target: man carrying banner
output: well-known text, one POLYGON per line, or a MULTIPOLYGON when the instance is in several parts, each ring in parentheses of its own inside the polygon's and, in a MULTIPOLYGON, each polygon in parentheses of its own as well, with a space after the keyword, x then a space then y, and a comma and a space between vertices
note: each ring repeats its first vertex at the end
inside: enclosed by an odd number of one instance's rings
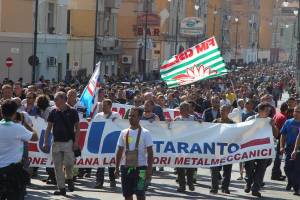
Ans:
MULTIPOLYGON (((193 168, 177 168, 177 172, 178 178, 179 187, 177 189, 178 192, 184 192, 186 189, 186 183, 188 186, 190 191, 194 191, 195 189, 193 181, 194 173, 196 170, 193 168), (187 181, 186 179, 187 177, 187 181)), ((180 117, 179 115, 176 119, 175 117, 175 121, 196 121, 195 116, 189 114, 190 112, 190 107, 189 103, 185 102, 182 102, 179 107, 180 111, 180 117)))
POLYGON ((125 200, 133 200, 133 194, 137 195, 137 200, 142 200, 146 199, 145 194, 145 188, 147 180, 151 179, 153 162, 153 144, 151 135, 148 130, 140 126, 139 122, 140 122, 143 112, 144 111, 140 108, 135 107, 130 109, 129 118, 130 128, 126 129, 122 131, 118 140, 116 158, 116 166, 115 175, 117 179, 120 175, 119 169, 121 164, 121 179, 123 196, 125 197, 125 200))
MULTIPOLYGON (((212 185, 211 188, 210 193, 215 194, 219 193, 218 192, 219 186, 219 175, 221 170, 223 169, 222 189, 222 192, 228 194, 230 194, 229 187, 231 177, 232 165, 231 163, 230 165, 228 165, 213 167, 211 169, 211 181, 212 185)), ((214 120, 213 123, 224 123, 233 124, 234 122, 233 120, 229 119, 228 114, 230 113, 231 107, 228 105, 222 105, 220 109, 220 113, 221 117, 214 120)))
MULTIPOLYGON (((113 121, 116 119, 121 119, 121 117, 118 112, 111 111, 112 109, 112 101, 109 99, 104 99, 102 103, 102 108, 103 112, 98 113, 95 117, 95 120, 104 119, 112 119, 113 121)), ((102 188, 103 188, 105 168, 99 168, 97 169, 96 178, 96 184, 95 188, 101 189, 102 188)), ((116 188, 116 183, 114 175, 115 168, 113 167, 109 167, 108 170, 109 171, 110 187, 114 188, 115 186, 116 188)))
MULTIPOLYGON (((246 185, 244 190, 247 194, 248 193, 252 190, 252 195, 255 196, 260 197, 262 196, 260 192, 259 191, 261 187, 264 178, 265 172, 267 168, 271 161, 270 159, 255 159, 257 160, 246 161, 245 163, 246 177, 245 176, 246 185)), ((246 121, 259 118, 268 118, 271 112, 272 107, 270 104, 266 103, 262 103, 258 105, 258 113, 257 115, 248 117, 246 121)), ((278 130, 274 123, 274 122, 271 118, 270 121, 272 127, 272 131, 274 138, 278 137, 278 130)))
POLYGON ((48 125, 45 132, 44 148, 45 152, 49 150, 49 144, 48 137, 52 129, 54 141, 52 145, 52 155, 56 177, 58 189, 59 190, 54 192, 54 195, 66 195, 65 182, 65 173, 66 171, 66 181, 68 184, 68 188, 70 192, 74 191, 73 175, 74 155, 74 151, 79 148, 78 144, 79 138, 79 119, 78 112, 74 109, 70 107, 66 104, 67 100, 67 95, 63 92, 56 92, 54 100, 56 105, 56 109, 53 109, 50 113, 48 119, 48 125), (64 164, 65 171, 62 169, 64 164))

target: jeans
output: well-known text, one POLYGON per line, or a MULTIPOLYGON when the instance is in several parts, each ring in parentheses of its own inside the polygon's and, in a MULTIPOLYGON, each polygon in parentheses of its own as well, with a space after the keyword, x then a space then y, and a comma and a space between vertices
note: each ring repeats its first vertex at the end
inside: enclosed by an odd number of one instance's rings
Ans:
POLYGON ((285 161, 285 165, 284 169, 288 179, 288 184, 292 186, 294 189, 295 190, 299 190, 300 188, 300 153, 298 152, 295 160, 292 160, 291 158, 291 154, 294 148, 294 145, 288 145, 285 150, 286 156, 285 161))

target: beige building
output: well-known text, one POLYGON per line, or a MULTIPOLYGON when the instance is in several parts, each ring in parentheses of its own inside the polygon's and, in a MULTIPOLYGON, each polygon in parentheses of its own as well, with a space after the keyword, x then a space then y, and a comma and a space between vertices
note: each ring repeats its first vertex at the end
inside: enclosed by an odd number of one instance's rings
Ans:
MULTIPOLYGON (((34 20, 33 15, 35 8, 35 1, 31 0, 0 0, 0 62, 3 62, 0 66, 0 80, 8 77, 8 71, 4 64, 7 57, 11 57, 13 60, 13 65, 9 70, 9 78, 15 81, 22 76, 25 82, 31 82, 32 76, 32 68, 28 63, 28 59, 33 53, 33 36, 34 20)), ((43 75, 45 79, 52 79, 59 80, 64 79, 64 77, 66 66, 66 49, 67 39, 66 30, 67 6, 68 0, 45 0, 39 2, 38 29, 37 55, 39 59, 39 63, 36 70, 36 79, 43 75)))
POLYGON ((194 0, 144 0, 123 0, 120 9, 118 16, 118 35, 122 43, 121 68, 121 72, 134 72, 140 75, 144 72, 148 75, 148 79, 158 78, 159 74, 159 67, 163 60, 167 59, 180 49, 190 47, 194 41, 195 37, 185 37, 180 34, 180 23, 185 17, 195 16, 196 12, 194 8, 194 0), (145 41, 145 34, 147 31, 147 40, 145 41), (146 57, 145 56, 145 45, 146 43, 146 57), (177 46, 176 43, 176 32, 177 34, 177 46))
POLYGON ((270 52, 272 40, 272 25, 273 5, 276 0, 209 0, 208 3, 207 26, 207 36, 215 35, 222 50, 226 62, 238 63, 265 62, 270 61, 270 52))
POLYGON ((282 0, 274 2, 273 19, 273 26, 272 49, 271 58, 274 62, 276 61, 285 62, 287 61, 292 63, 296 62, 297 38, 297 29, 298 31, 297 17, 299 4, 297 0, 287 1, 290 3, 285 3, 282 0))
MULTIPOLYGON (((68 43, 68 54, 69 70, 74 75, 79 74, 77 75, 91 74, 93 70, 94 48, 95 25, 96 15, 96 0, 71 0, 68 9, 69 17, 68 28, 70 37, 68 43)), ((120 43, 117 37, 117 15, 121 0, 99 0, 98 8, 98 12, 96 52, 96 61, 101 61, 101 75, 105 74, 110 75, 117 74, 119 67, 119 56, 121 49, 120 43)))

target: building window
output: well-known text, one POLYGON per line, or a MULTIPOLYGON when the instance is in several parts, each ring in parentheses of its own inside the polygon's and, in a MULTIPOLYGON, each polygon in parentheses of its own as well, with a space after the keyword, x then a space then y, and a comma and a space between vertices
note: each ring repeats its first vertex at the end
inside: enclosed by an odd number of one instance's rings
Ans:
POLYGON ((110 31, 109 32, 110 26, 110 22, 111 12, 110 8, 106 8, 104 14, 104 35, 109 35, 110 31))
POLYGON ((54 34, 55 29, 54 24, 54 3, 48 3, 48 17, 47 22, 48 28, 47 26, 48 30, 49 35, 50 34, 54 34))
POLYGON ((67 34, 70 34, 70 25, 71 27, 70 20, 70 13, 71 15, 70 10, 68 10, 67 13, 67 34))
POLYGON ((109 66, 105 65, 105 72, 106 76, 108 73, 108 67, 109 66))
POLYGON ((69 70, 70 54, 68 52, 66 55, 66 70, 69 70))
POLYGON ((113 74, 115 74, 115 67, 114 63, 111 67, 112 73, 113 74))
POLYGON ((280 36, 282 37, 284 34, 284 28, 280 28, 280 36))

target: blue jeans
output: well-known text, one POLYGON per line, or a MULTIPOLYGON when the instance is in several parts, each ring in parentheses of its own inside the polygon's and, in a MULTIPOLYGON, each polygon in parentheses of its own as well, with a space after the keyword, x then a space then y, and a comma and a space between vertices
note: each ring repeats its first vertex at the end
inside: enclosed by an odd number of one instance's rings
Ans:
POLYGON ((286 152, 285 165, 284 169, 288 179, 288 184, 294 188, 294 190, 299 190, 300 188, 300 153, 298 152, 295 160, 291 160, 291 154, 294 148, 294 145, 287 145, 285 151, 286 152))

